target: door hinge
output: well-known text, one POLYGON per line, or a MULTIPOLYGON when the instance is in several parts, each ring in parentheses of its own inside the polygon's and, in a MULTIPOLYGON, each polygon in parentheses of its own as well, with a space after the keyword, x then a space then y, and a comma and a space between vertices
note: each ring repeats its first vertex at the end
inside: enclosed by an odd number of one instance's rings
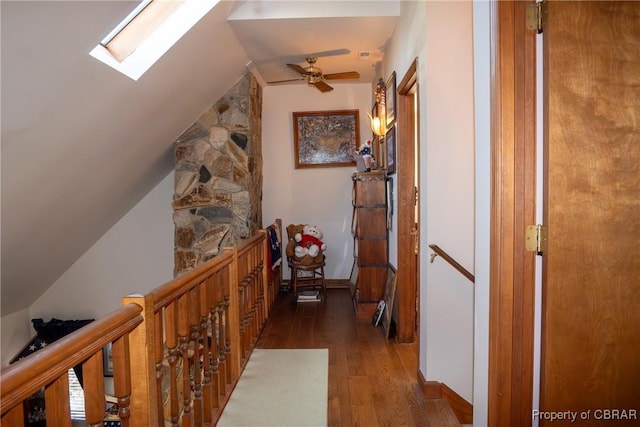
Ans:
POLYGON ((543 32, 543 29, 546 23, 547 11, 547 7, 546 2, 542 1, 543 2, 528 3, 526 6, 526 25, 528 30, 535 30, 539 34, 543 32))
POLYGON ((536 252, 537 255, 542 255, 546 251, 547 247, 547 230, 545 226, 539 224, 535 225, 530 225, 526 227, 525 240, 525 247, 527 251, 531 251, 536 252))

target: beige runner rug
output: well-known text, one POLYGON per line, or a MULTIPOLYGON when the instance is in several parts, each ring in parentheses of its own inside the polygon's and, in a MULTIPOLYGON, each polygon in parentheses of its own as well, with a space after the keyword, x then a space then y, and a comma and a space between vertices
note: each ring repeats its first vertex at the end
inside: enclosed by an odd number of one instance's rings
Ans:
POLYGON ((252 354, 217 424, 222 427, 267 427, 276 426, 317 427, 327 425, 328 349, 298 349, 294 350, 276 349, 255 349, 252 354))

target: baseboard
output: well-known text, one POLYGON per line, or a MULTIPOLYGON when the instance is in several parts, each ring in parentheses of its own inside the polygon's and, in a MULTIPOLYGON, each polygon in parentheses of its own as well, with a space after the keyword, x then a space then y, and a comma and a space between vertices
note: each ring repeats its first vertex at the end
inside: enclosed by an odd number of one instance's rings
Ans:
POLYGON ((349 279, 327 279, 326 282, 327 288, 349 288, 349 279))
POLYGON ((473 406, 461 396, 445 384, 437 381, 428 381, 423 377, 422 373, 418 370, 418 380, 424 396, 428 399, 443 399, 447 401, 461 424, 473 424, 473 406))

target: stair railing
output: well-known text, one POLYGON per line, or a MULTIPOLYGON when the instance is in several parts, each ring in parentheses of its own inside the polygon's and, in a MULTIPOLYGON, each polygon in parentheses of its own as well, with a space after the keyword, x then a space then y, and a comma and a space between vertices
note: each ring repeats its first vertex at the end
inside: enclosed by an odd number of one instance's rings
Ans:
POLYGON ((265 229, 233 248, 225 248, 221 254, 199 267, 143 295, 130 295, 123 298, 121 308, 89 324, 0 372, 0 383, 2 424, 24 427, 24 402, 34 393, 44 388, 47 422, 62 427, 71 426, 67 371, 80 362, 83 367, 86 419, 89 425, 101 426, 105 415, 106 398, 104 393, 103 348, 112 342, 114 388, 121 426, 146 427, 171 425, 210 426, 215 425, 251 353, 268 316, 276 295, 275 282, 269 279, 265 265, 267 242, 265 229))
POLYGON ((475 283, 475 276, 460 264, 456 260, 443 250, 439 246, 434 244, 430 244, 429 247, 433 252, 431 255, 430 263, 433 263, 436 257, 440 256, 447 262, 468 279, 473 283, 475 283))

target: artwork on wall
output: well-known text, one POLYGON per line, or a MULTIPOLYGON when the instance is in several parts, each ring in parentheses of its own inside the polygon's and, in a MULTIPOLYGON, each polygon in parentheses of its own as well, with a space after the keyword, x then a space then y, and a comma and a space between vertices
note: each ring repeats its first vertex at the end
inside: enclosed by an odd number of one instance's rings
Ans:
POLYGON ((298 112, 293 112, 293 123, 295 168, 331 167, 355 166, 354 154, 357 150, 360 138, 359 131, 359 110, 335 110, 333 111, 298 112))
POLYGON ((385 99, 386 115, 386 125, 388 130, 394 124, 396 116, 396 75, 395 70, 389 78, 386 83, 385 99))
POLYGON ((387 132, 385 136, 386 153, 386 157, 385 162, 387 174, 390 175, 394 174, 396 171, 396 133, 395 126, 392 126, 387 132))

